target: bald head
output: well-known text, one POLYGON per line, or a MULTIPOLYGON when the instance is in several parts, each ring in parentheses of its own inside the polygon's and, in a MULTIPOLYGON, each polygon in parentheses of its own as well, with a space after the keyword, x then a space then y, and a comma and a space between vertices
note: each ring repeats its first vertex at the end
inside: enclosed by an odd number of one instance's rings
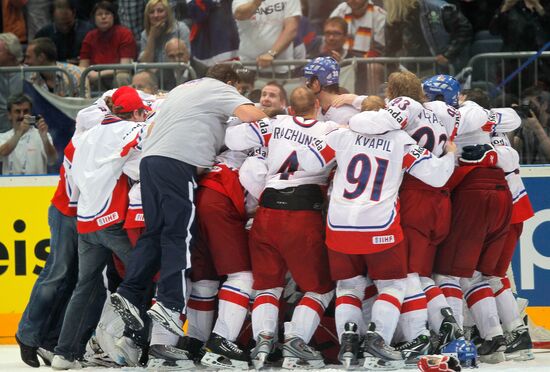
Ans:
POLYGON ((298 116, 309 117, 315 117, 317 109, 317 103, 315 95, 311 90, 305 87, 297 87, 291 92, 290 99, 290 106, 294 115, 298 116))
POLYGON ((189 62, 190 57, 189 52, 183 40, 176 38, 171 38, 165 45, 165 50, 166 58, 167 62, 189 62))

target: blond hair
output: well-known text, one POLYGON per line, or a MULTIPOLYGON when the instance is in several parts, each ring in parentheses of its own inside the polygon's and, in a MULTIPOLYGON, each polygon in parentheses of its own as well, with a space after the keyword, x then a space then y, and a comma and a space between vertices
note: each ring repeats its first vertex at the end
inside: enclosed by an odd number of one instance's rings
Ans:
POLYGON ((390 25, 395 22, 404 21, 407 16, 411 10, 418 6, 418 0, 383 0, 383 7, 386 11, 386 24, 390 25))
POLYGON ((384 108, 385 104, 384 99, 378 96, 374 95, 370 95, 362 102, 361 107, 361 111, 377 111, 384 108))
POLYGON ((167 14, 167 23, 165 31, 166 33, 173 32, 176 22, 174 14, 167 0, 149 0, 145 6, 144 15, 144 28, 147 35, 149 35, 150 30, 152 25, 149 20, 149 14, 154 6, 158 4, 162 4, 166 10, 167 14))
POLYGON ((407 71, 401 71, 390 74, 386 91, 386 96, 390 100, 400 96, 407 96, 419 102, 424 102, 426 99, 422 87, 421 81, 414 73, 407 71))

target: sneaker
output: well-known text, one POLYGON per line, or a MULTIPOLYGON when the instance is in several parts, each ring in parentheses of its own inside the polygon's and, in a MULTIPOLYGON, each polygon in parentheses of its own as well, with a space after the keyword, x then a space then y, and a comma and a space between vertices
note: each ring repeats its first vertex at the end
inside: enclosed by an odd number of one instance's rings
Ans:
POLYGON ((256 370, 258 370, 262 368, 267 360, 268 356, 270 355, 273 350, 276 339, 273 333, 260 333, 256 341, 256 345, 251 351, 250 357, 253 364, 256 370))
POLYGON ((21 342, 21 341, 16 334, 15 337, 20 349, 20 355, 23 362, 32 367, 36 368, 40 367, 40 363, 37 357, 37 347, 33 347, 25 344, 21 342))
POLYGON ((489 340, 484 340, 477 350, 481 362, 493 364, 499 363, 505 360, 504 352, 506 349, 506 341, 503 335, 498 335, 489 340))
POLYGON ((136 331, 140 330, 144 327, 144 323, 140 316, 138 308, 118 293, 115 293, 110 296, 111 302, 115 310, 121 317, 125 324, 131 329, 136 331))
POLYGON ((57 370, 58 370, 81 369, 82 367, 79 361, 75 360, 71 361, 60 355, 54 355, 51 365, 52 369, 57 370))
POLYGON ((213 332, 204 347, 206 353, 201 360, 201 364, 212 367, 243 370, 248 370, 248 358, 245 352, 239 348, 236 344, 213 332))
POLYGON ((170 345, 163 345, 157 344, 155 345, 151 345, 149 349, 149 358, 146 369, 162 370, 164 371, 169 370, 196 369, 196 367, 192 360, 190 360, 187 352, 170 345))
POLYGON ((510 332, 506 332, 505 336, 506 344, 506 349, 504 352, 506 360, 512 360, 523 361, 535 359, 531 350, 533 346, 532 343, 529 332, 528 327, 523 325, 510 332))
POLYGON ((358 327, 356 323, 351 322, 347 322, 344 326, 344 333, 342 334, 340 350, 338 357, 338 360, 344 365, 345 369, 349 369, 351 365, 358 365, 358 358, 360 342, 358 331, 358 327))
POLYGON ((283 348, 283 356, 284 358, 282 368, 289 369, 316 369, 323 368, 325 365, 321 353, 305 343, 300 337, 292 337, 284 340, 283 348))
POLYGON ((181 326, 179 322, 180 317, 180 313, 176 311, 171 310, 163 306, 160 302, 156 302, 147 312, 147 315, 154 321, 155 321, 162 326, 167 330, 183 338, 185 335, 181 326))
POLYGON ((363 342, 362 347, 365 359, 364 363, 364 367, 368 369, 379 370, 394 370, 404 368, 405 362, 401 353, 390 346, 385 344, 385 342, 381 335, 375 331, 375 324, 371 322, 369 325, 367 333, 363 342))
POLYGON ((204 346, 204 342, 192 337, 187 336, 183 337, 180 337, 176 346, 178 348, 187 351, 189 356, 195 363, 199 363, 205 353, 204 346))
POLYGON ((461 329, 453 315, 451 308, 447 307, 441 309, 441 313, 444 318, 439 330, 437 347, 439 351, 445 347, 448 343, 454 340, 464 338, 464 333, 462 329, 461 329))
POLYGON ((53 352, 43 348, 38 348, 37 351, 37 353, 43 361, 46 366, 50 366, 54 356, 53 352))
POLYGON ((413 340, 405 343, 394 348, 396 351, 400 351, 405 359, 405 368, 416 368, 421 356, 428 355, 431 350, 431 346, 430 337, 426 335, 422 334, 413 340))

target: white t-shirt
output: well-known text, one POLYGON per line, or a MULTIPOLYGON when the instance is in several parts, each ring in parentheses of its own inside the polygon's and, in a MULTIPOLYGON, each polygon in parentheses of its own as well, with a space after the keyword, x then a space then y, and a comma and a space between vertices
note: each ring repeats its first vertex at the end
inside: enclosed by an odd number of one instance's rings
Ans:
MULTIPOLYGON (((31 127, 20 139, 14 150, 7 156, 1 157, 2 165, 2 173, 6 175, 47 174, 47 157, 43 142, 40 136, 38 129, 31 127)), ((14 130, 13 129, 0 134, 0 146, 14 136, 14 130)), ((51 136, 48 132, 47 136, 50 143, 53 143, 51 136)))
MULTIPOLYGON (((258 56, 270 50, 282 31, 285 18, 302 15, 300 1, 296 0, 264 0, 253 16, 248 20, 236 21, 240 39, 239 52, 239 56, 242 61, 255 61, 258 56)), ((294 47, 292 42, 284 51, 278 51, 276 59, 283 60, 287 60, 294 59, 294 47)), ((232 8, 233 14, 239 6, 252 2, 251 0, 234 0, 232 4, 232 8)), ((286 72, 287 68, 277 68, 276 72, 286 72)))

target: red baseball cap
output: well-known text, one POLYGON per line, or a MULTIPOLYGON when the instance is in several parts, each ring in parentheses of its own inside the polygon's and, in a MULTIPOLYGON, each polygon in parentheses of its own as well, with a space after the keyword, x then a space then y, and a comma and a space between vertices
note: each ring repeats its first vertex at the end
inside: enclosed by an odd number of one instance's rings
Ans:
POLYGON ((124 113, 131 112, 135 110, 143 109, 150 112, 151 108, 145 105, 139 95, 135 89, 129 86, 122 86, 115 91, 111 98, 115 107, 117 106, 123 108, 117 111, 120 113, 124 113))

